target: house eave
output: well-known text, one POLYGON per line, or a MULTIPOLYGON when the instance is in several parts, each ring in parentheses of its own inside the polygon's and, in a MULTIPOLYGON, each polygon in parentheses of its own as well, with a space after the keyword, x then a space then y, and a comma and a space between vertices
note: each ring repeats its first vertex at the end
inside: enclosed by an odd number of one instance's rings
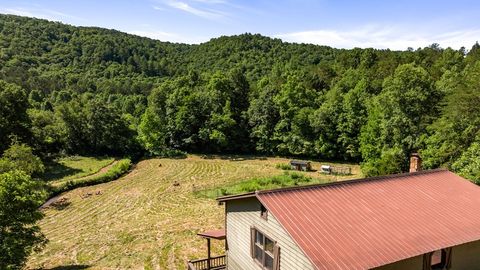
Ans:
POLYGON ((228 201, 233 200, 248 198, 256 197, 256 192, 248 192, 250 193, 245 193, 241 194, 224 196, 219 197, 216 199, 219 204, 221 204, 228 201))

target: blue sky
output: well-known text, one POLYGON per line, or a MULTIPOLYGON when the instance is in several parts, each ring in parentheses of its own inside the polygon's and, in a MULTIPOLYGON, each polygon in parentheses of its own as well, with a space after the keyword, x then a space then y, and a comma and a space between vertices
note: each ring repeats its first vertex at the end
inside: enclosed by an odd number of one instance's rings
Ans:
POLYGON ((363 1, 345 0, 279 0, 275 1, 227 0, 0 0, 0 13, 4 13, 35 17, 64 22, 72 25, 105 27, 165 41, 192 43, 201 43, 218 36, 239 34, 247 32, 280 38, 284 41, 327 45, 339 48, 367 47, 401 49, 424 47, 437 42, 443 47, 452 47, 457 49, 463 46, 470 48, 476 40, 480 40, 480 1, 454 0, 449 1, 417 0, 367 0, 363 1))

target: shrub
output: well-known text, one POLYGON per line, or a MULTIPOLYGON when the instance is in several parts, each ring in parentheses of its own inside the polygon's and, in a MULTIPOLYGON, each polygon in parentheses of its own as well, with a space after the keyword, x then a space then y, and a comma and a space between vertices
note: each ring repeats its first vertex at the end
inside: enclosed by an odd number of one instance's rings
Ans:
POLYGON ((258 190, 272 189, 276 188, 294 186, 307 184, 320 183, 325 182, 319 179, 314 179, 310 177, 300 173, 294 173, 284 172, 284 174, 276 176, 270 177, 259 178, 255 178, 232 185, 209 190, 200 191, 195 193, 203 195, 210 198, 214 198, 218 196, 223 196, 251 192, 258 190))
POLYGON ((35 156, 32 151, 32 148, 25 144, 14 143, 4 152, 2 157, 0 160, 0 172, 6 172, 14 170, 20 170, 26 172, 30 176, 43 173, 45 167, 39 157, 35 156))
POLYGON ((161 152, 159 156, 161 157, 168 158, 185 158, 187 157, 187 153, 183 151, 175 149, 166 149, 161 152))
POLYGON ((285 170, 291 170, 291 166, 287 164, 281 163, 277 164, 274 166, 278 169, 285 170))
POLYGON ((369 160, 362 163, 361 164, 362 171, 366 177, 392 174, 401 172, 406 162, 405 156, 402 149, 397 147, 395 148, 387 149, 383 150, 379 158, 373 158, 369 160))

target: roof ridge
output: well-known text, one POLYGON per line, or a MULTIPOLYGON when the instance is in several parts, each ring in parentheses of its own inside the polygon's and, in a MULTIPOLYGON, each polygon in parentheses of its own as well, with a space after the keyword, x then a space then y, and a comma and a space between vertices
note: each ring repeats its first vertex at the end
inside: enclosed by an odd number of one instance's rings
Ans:
POLYGON ((436 168, 438 169, 424 170, 416 172, 410 172, 394 174, 387 175, 353 179, 326 183, 305 185, 286 187, 267 190, 261 190, 255 191, 255 194, 260 194, 280 192, 290 191, 297 190, 313 188, 319 188, 331 186, 344 185, 358 183, 377 181, 382 180, 386 180, 394 178, 401 178, 414 175, 418 175, 429 174, 444 171, 449 171, 448 169, 442 168, 436 168))

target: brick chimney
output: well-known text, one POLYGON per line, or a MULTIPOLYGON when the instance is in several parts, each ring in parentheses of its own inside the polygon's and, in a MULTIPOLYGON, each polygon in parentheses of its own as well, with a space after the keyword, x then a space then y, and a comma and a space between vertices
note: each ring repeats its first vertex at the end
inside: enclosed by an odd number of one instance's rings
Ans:
POLYGON ((410 157, 410 167, 409 172, 414 172, 421 171, 422 169, 422 161, 419 154, 417 153, 412 153, 410 157))

